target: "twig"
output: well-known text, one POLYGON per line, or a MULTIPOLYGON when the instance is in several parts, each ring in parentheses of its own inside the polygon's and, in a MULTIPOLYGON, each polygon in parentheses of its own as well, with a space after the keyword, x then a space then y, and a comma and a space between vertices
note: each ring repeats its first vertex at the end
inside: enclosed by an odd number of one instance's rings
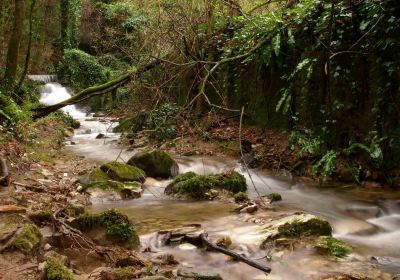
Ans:
POLYGON ((213 249, 226 255, 233 257, 233 258, 249 265, 262 271, 266 273, 270 273, 271 272, 271 268, 262 265, 258 263, 239 254, 227 249, 223 248, 212 243, 207 239, 207 233, 201 233, 200 236, 201 240, 208 246, 213 249))

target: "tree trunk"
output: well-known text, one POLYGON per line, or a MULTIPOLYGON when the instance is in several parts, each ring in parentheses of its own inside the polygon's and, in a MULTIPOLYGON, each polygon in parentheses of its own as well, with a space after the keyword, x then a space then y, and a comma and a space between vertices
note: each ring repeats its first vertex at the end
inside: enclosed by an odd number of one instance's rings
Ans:
POLYGON ((62 50, 70 48, 70 37, 68 33, 69 19, 69 0, 60 0, 60 12, 61 16, 60 20, 61 28, 60 46, 62 50))
POLYGON ((15 0, 15 14, 14 18, 13 29, 8 46, 7 58, 5 74, 5 80, 8 85, 7 85, 10 89, 14 84, 16 79, 18 64, 19 49, 21 40, 22 34, 24 15, 24 0, 15 0))
POLYGON ((29 36, 27 50, 25 61, 24 69, 19 82, 18 84, 18 88, 20 88, 28 72, 30 59, 31 55, 32 36, 33 34, 33 14, 36 3, 36 0, 32 0, 30 8, 29 23, 29 36))

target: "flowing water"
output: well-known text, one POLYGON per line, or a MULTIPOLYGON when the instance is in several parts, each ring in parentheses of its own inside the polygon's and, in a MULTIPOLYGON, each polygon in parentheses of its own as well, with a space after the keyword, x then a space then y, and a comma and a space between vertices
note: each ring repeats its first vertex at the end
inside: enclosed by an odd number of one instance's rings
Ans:
MULTIPOLYGON (((250 196, 256 197, 253 184, 262 195, 274 192, 281 193, 283 200, 277 203, 273 213, 304 211, 318 215, 328 220, 333 226, 334 236, 349 243, 355 247, 353 258, 369 261, 373 256, 382 269, 392 273, 400 273, 400 195, 393 191, 386 191, 379 189, 366 189, 350 185, 337 186, 333 188, 324 188, 299 183, 289 177, 275 176, 268 171, 252 170, 248 174, 239 164, 237 159, 204 157, 184 157, 176 156, 180 172, 193 171, 200 174, 215 173, 234 168, 247 177, 250 196)), ((163 191, 169 180, 160 181, 150 178, 145 183, 145 191, 140 199, 92 205, 92 211, 99 211, 109 208, 118 208, 136 221, 143 244, 150 243, 156 231, 199 222, 211 236, 229 235, 235 244, 242 244, 235 249, 254 259, 260 259, 268 253, 257 248, 261 237, 259 226, 246 221, 242 216, 232 214, 233 205, 220 202, 190 202, 174 201, 163 195, 163 191)), ((113 160, 127 161, 136 151, 127 150, 118 146, 119 134, 111 133, 115 124, 106 119, 95 120, 71 105, 63 109, 81 122, 81 127, 77 129, 67 149, 97 163, 102 163, 113 160), (95 139, 99 133, 106 134, 104 139, 95 139)), ((251 279, 261 273, 245 264, 228 261, 224 255, 197 250, 189 247, 164 247, 159 250, 173 253, 182 265, 216 271, 230 280, 251 279)), ((284 256, 280 259, 269 264, 275 273, 288 280, 309 279, 310 275, 323 271, 329 271, 330 267, 318 260, 312 249, 303 249, 284 256)), ((60 84, 51 83, 44 85, 41 102, 50 105, 68 98, 70 94, 60 84)))

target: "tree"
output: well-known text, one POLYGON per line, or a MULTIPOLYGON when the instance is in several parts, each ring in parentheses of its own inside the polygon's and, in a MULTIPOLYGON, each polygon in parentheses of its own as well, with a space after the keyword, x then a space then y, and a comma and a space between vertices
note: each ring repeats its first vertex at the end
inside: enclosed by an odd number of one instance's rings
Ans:
POLYGON ((12 87, 14 85, 16 78, 18 65, 19 49, 21 41, 22 35, 23 24, 24 16, 24 0, 15 0, 15 13, 12 33, 9 41, 8 48, 6 65, 5 76, 5 80, 8 85, 8 87, 12 87))

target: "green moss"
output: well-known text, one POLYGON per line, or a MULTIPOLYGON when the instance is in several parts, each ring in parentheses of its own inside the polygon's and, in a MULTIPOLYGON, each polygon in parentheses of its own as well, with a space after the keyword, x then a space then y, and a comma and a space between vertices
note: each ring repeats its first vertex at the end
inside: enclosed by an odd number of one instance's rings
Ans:
POLYGON ((100 167, 99 167, 95 169, 89 174, 89 178, 90 182, 95 182, 106 181, 110 179, 105 172, 100 169, 100 167))
POLYGON ((113 161, 103 165, 100 168, 108 177, 114 180, 122 182, 131 181, 139 181, 143 182, 145 178, 146 175, 144 171, 134 166, 113 161))
POLYGON ((243 192, 239 192, 235 194, 234 197, 236 203, 240 203, 245 202, 249 200, 249 198, 247 194, 248 193, 243 192))
POLYGON ((330 225, 327 221, 317 218, 313 218, 305 221, 300 220, 296 220, 293 222, 284 224, 278 228, 279 237, 290 237, 311 236, 332 235, 332 229, 330 225))
POLYGON ((44 269, 45 274, 47 280, 73 280, 74 278, 73 274, 61 263, 56 259, 54 258, 50 258, 45 262, 44 269))
POLYGON ((52 213, 50 211, 46 210, 42 210, 40 211, 36 211, 29 214, 29 219, 33 221, 35 224, 40 225, 45 223, 49 221, 51 217, 52 213))
POLYGON ((38 227, 33 224, 26 224, 11 243, 10 247, 18 249, 24 251, 28 251, 39 245, 39 244, 41 240, 41 234, 38 228, 38 227))
POLYGON ((321 251, 333 257, 339 258, 343 258, 347 256, 350 253, 351 249, 346 243, 333 237, 329 236, 320 236, 316 242, 315 247, 321 251))
POLYGON ((281 201, 282 200, 282 196, 278 193, 271 193, 267 195, 267 198, 271 200, 271 202, 281 201))
POLYGON ((133 276, 136 269, 135 268, 131 266, 126 266, 128 267, 118 268, 113 271, 115 275, 115 279, 118 280, 130 280, 134 277, 133 276))
POLYGON ((102 227, 106 230, 106 235, 117 242, 122 243, 126 243, 135 246, 139 245, 139 238, 135 228, 129 220, 127 216, 114 209, 109 210, 98 214, 88 214, 88 213, 80 215, 75 221, 78 227, 83 231, 95 228, 102 227))
POLYGON ((235 171, 230 171, 232 172, 219 174, 202 175, 198 175, 193 172, 184 173, 177 176, 172 183, 172 187, 170 189, 171 193, 176 193, 182 195, 187 195, 193 198, 200 199, 207 198, 209 197, 208 192, 212 189, 224 189, 229 191, 233 193, 244 192, 247 190, 247 185, 244 176, 235 171))
POLYGON ((157 177, 166 178, 177 175, 178 166, 171 156, 167 153, 158 149, 152 150, 146 150, 138 153, 133 156, 128 162, 128 164, 139 167, 140 169, 144 170, 147 175, 153 177, 157 177))

